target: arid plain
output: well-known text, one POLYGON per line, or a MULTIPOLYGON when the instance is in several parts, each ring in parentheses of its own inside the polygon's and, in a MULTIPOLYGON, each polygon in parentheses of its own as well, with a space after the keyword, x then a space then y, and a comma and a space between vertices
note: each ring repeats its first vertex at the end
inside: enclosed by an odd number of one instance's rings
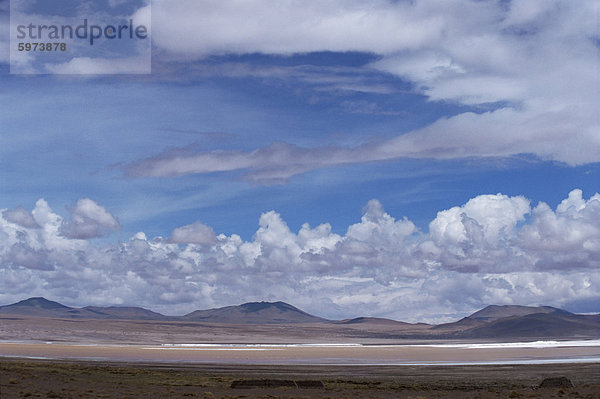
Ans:
POLYGON ((600 350, 595 317, 575 315, 553 308, 489 307, 457 322, 443 325, 413 324, 383 319, 365 318, 337 321, 318 319, 284 303, 256 303, 193 313, 193 317, 167 317, 136 308, 70 308, 38 297, 0 308, 1 398, 147 398, 152 397, 255 398, 418 398, 451 397, 483 398, 500 397, 569 397, 600 398, 600 350), (550 377, 565 377, 570 384, 554 387, 539 387, 543 380, 550 377), (246 321, 234 324, 230 318, 246 321), (91 310, 98 318, 89 319, 91 310), (517 337, 506 330, 523 334, 517 337))
POLYGON ((28 360, 2 358, 0 362, 0 385, 3 399, 24 398, 108 398, 123 399, 152 398, 270 398, 342 398, 381 399, 454 398, 580 398, 592 399, 600 397, 600 367, 597 362, 592 364, 516 365, 461 366, 320 366, 312 365, 276 366, 205 364, 141 363, 28 360), (573 387, 539 387, 545 378, 567 376, 573 387), (255 386, 242 386, 235 388, 236 382, 259 383, 255 386))

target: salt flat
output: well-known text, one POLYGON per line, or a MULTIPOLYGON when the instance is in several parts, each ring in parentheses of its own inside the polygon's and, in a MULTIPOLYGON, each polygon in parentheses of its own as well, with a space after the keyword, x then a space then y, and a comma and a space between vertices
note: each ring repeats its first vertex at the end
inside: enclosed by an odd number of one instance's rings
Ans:
POLYGON ((9 357, 60 359, 78 359, 106 361, 147 362, 223 363, 230 364, 275 364, 370 365, 416 365, 449 364, 530 364, 586 362, 600 362, 600 341, 594 340, 585 345, 583 341, 571 341, 557 342, 553 345, 540 346, 535 343, 489 344, 482 346, 469 346, 469 344, 432 345, 424 344, 399 345, 319 344, 295 344, 291 345, 279 344, 267 345, 239 344, 235 345, 227 344, 132 345, 52 342, 41 343, 23 342, 0 342, 0 356, 9 357))

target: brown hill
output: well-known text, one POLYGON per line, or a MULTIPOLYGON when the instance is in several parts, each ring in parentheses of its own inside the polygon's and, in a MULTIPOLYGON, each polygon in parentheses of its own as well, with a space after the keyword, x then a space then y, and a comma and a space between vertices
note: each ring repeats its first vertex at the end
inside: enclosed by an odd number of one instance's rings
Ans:
POLYGON ((86 312, 76 308, 72 308, 53 301, 50 301, 42 297, 34 297, 9 305, 0 307, 0 313, 5 314, 31 316, 61 318, 83 318, 93 316, 86 312))
POLYGON ((453 334, 472 329, 484 326, 486 325, 486 322, 481 320, 477 320, 470 317, 466 317, 455 322, 440 324, 432 327, 432 331, 433 330, 440 334, 453 334))
POLYGON ((487 323, 484 325, 460 332, 457 336, 468 338, 524 338, 541 339, 550 337, 555 338, 575 338, 579 337, 584 338, 592 337, 596 338, 600 338, 600 317, 596 316, 592 316, 578 315, 557 309, 557 312, 545 313, 535 313, 522 316, 511 316, 503 318, 487 323))
POLYGON ((42 297, 34 297, 10 305, 0 306, 0 314, 4 314, 42 317, 61 318, 94 319, 118 319, 141 320, 159 320, 168 319, 168 317, 139 307, 98 307, 90 306, 82 308, 72 308, 53 301, 48 300, 42 297))
POLYGON ((367 336, 372 338, 401 339, 502 339, 529 338, 533 339, 600 338, 600 315, 579 315, 548 306, 535 307, 525 306, 489 306, 456 322, 437 325, 430 325, 422 323, 413 324, 381 318, 369 317, 360 317, 338 321, 329 320, 311 315, 293 306, 283 302, 256 302, 205 310, 198 310, 183 316, 168 316, 138 307, 101 307, 89 306, 82 308, 72 308, 44 298, 37 297, 0 307, 0 317, 15 316, 28 316, 61 319, 137 320, 152 321, 217 323, 223 325, 254 325, 268 329, 273 324, 295 324, 304 323, 303 330, 334 337, 346 334, 355 337, 367 336), (307 327, 306 323, 312 323, 312 327, 307 327))
POLYGON ((138 307, 117 306, 103 307, 88 306, 81 309, 88 312, 93 312, 96 316, 95 318, 119 319, 140 320, 166 320, 170 319, 169 317, 153 311, 138 307))
POLYGON ((530 306, 510 305, 499 306, 495 305, 491 305, 468 316, 471 319, 489 322, 512 316, 524 316, 539 313, 547 314, 558 313, 569 313, 553 307, 545 306, 534 307, 530 306))
POLYGON ((293 306, 283 302, 253 302, 235 306, 230 306, 206 310, 197 310, 182 317, 183 320, 221 323, 244 324, 278 324, 301 323, 309 323, 324 322, 329 320, 311 315, 293 306))
POLYGON ((385 318, 369 317, 356 317, 358 318, 347 319, 339 321, 335 321, 334 324, 347 325, 386 325, 392 327, 398 327, 398 328, 414 326, 428 326, 427 324, 421 323, 408 323, 385 318))
POLYGON ((557 308, 546 306, 535 307, 510 305, 502 306, 491 305, 456 322, 442 324, 432 327, 432 331, 446 338, 491 339, 501 339, 526 338, 530 339, 559 338, 600 338, 600 316, 591 316, 577 315, 557 308))

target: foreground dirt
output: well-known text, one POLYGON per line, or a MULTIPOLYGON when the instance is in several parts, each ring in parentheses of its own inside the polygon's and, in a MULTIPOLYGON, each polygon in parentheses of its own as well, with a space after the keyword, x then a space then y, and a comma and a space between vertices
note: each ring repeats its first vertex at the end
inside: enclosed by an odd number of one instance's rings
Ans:
POLYGON ((148 364, 50 361, 0 358, 0 398, 114 398, 123 399, 146 398, 287 398, 397 398, 401 399, 436 398, 600 398, 600 364, 570 364, 491 366, 300 366, 202 365, 148 364), (261 388, 231 388, 232 382, 256 380, 322 382, 323 387, 301 388, 297 386, 277 387, 270 383, 261 388), (544 378, 565 376, 573 382, 573 388, 537 388, 544 378))

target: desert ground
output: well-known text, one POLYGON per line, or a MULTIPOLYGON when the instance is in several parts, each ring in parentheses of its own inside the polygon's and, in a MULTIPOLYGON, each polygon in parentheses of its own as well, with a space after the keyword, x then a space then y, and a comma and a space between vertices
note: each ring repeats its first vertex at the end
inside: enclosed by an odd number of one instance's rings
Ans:
POLYGON ((121 399, 154 398, 287 398, 397 398, 402 399, 437 398, 600 398, 600 363, 585 364, 441 366, 325 366, 305 365, 271 366, 214 364, 130 363, 34 360, 27 359, 0 358, 0 394, 1 399, 26 398, 110 398, 121 399), (538 388, 544 378, 565 376, 572 382, 573 387, 538 388))
MULTIPOLYGON (((403 333, 397 327, 384 325, 360 326, 341 326, 333 324, 244 325, 205 323, 126 320, 81 320, 28 317, 1 317, 0 322, 0 356, 37 358, 99 360, 108 361, 215 363, 292 364, 404 364, 486 362, 538 362, 549 359, 558 360, 598 361, 600 357, 600 341, 594 340, 584 346, 527 347, 481 347, 447 346, 462 343, 456 340, 408 339, 396 338, 403 333), (298 343, 306 345, 300 347, 285 345, 298 343), (189 344, 205 344, 200 347, 190 347, 189 344)), ((466 343, 486 343, 490 340, 466 341, 466 343)))
POLYGON ((26 317, 2 317, 0 321, 0 398, 114 398, 123 399, 146 398, 333 398, 550 398, 600 398, 600 341, 586 341, 585 345, 538 347, 487 346, 472 348, 459 341, 401 338, 403 331, 385 325, 353 326, 303 324, 285 325, 232 325, 191 322, 102 320, 79 320, 26 317), (567 377, 574 385, 548 388, 538 386, 548 377, 567 377))
POLYGON ((253 324, 228 324, 174 321, 120 320, 67 319, 43 317, 17 316, 4 316, 0 317, 0 340, 29 340, 63 342, 85 342, 131 344, 148 344, 201 342, 234 343, 246 342, 250 343, 279 343, 300 342, 307 343, 334 342, 341 339, 345 342, 360 342, 385 343, 401 334, 425 332, 423 327, 411 326, 401 329, 394 325, 371 325, 366 328, 362 325, 342 325, 323 323, 272 324, 267 325, 253 324))

